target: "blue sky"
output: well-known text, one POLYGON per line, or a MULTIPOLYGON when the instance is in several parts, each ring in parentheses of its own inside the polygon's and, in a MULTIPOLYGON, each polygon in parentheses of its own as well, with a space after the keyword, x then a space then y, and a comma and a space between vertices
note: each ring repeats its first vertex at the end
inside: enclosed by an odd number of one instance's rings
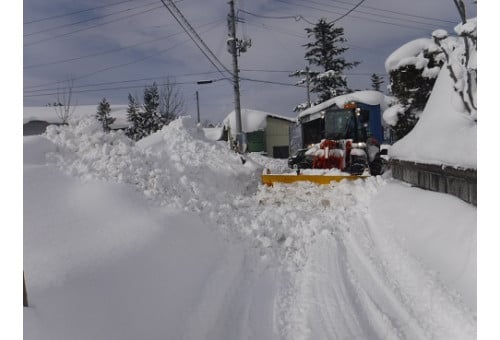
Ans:
MULTIPOLYGON (((23 81, 25 106, 43 105, 56 100, 58 89, 63 88, 68 79, 74 79, 74 97, 77 104, 97 104, 105 96, 112 105, 126 104, 128 92, 141 96, 143 87, 155 81, 162 83, 168 77, 178 85, 184 96, 188 113, 196 115, 195 91, 199 92, 201 117, 218 123, 234 108, 232 85, 223 79, 207 85, 197 85, 195 81, 207 79, 221 79, 220 75, 194 44, 159 0, 125 0, 89 1, 51 0, 43 1, 25 0, 23 10, 23 81)), ((293 84, 297 79, 288 77, 288 72, 305 67, 303 44, 308 41, 304 29, 322 17, 331 20, 337 19, 354 7, 360 1, 352 0, 335 1, 329 0, 238 0, 235 8, 256 14, 238 13, 244 22, 238 24, 238 35, 252 38, 252 47, 239 58, 241 77, 257 80, 293 84), (276 18, 301 15, 302 20, 276 18)), ((452 32, 459 19, 453 1, 414 0, 366 0, 351 13, 337 22, 345 31, 349 49, 345 56, 349 60, 362 61, 359 66, 346 72, 349 87, 353 89, 370 89, 370 73, 385 75, 384 62, 388 55, 401 45, 416 38, 429 37, 432 31, 439 28, 452 32)), ((226 18, 229 8, 226 0, 180 0, 176 5, 218 58, 231 70, 231 60, 225 46, 227 35, 226 18)), ((241 107, 261 110, 292 117, 294 106, 306 100, 306 89, 245 80, 241 82, 241 107)), ((465 0, 469 17, 476 16, 476 5, 465 0)))

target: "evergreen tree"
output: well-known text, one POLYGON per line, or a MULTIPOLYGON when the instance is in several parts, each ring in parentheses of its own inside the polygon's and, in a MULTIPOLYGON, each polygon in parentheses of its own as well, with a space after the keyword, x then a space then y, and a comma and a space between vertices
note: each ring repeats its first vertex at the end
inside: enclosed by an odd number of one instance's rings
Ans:
POLYGON ((159 103, 160 105, 159 98, 160 100, 157 84, 154 82, 152 86, 148 87, 144 90, 144 102, 143 106, 144 110, 141 114, 142 122, 142 128, 147 136, 148 135, 157 131, 162 128, 163 125, 158 111, 159 103))
POLYGON ((381 86, 384 82, 383 78, 375 73, 374 72, 371 76, 371 83, 372 89, 376 91, 380 91, 381 86))
POLYGON ((444 62, 438 57, 436 52, 422 51, 422 56, 428 60, 427 67, 420 69, 413 64, 402 66, 389 72, 390 82, 390 90, 392 95, 396 97, 398 101, 404 108, 404 113, 398 114, 398 122, 392 127, 395 133, 396 138, 400 139, 410 132, 417 123, 419 114, 423 111, 433 88, 436 78, 425 74, 426 70, 436 67, 440 68, 444 62))
POLYGON ((142 119, 141 114, 139 109, 139 105, 134 97, 129 93, 128 97, 127 120, 129 122, 129 126, 126 131, 126 135, 130 138, 136 141, 140 139, 145 136, 145 134, 142 128, 142 119))
POLYGON ((310 65, 314 65, 321 68, 321 72, 311 72, 311 92, 318 94, 319 101, 322 102, 336 96, 350 92, 347 86, 347 82, 343 72, 358 65, 360 62, 347 62, 341 55, 349 49, 341 45, 347 41, 344 35, 344 29, 341 27, 335 27, 333 22, 329 23, 324 19, 320 19, 316 25, 312 28, 306 28, 308 38, 312 38, 314 41, 304 45, 306 48, 305 58, 310 65))
POLYGON ((97 120, 101 122, 103 129, 106 133, 110 131, 110 126, 115 120, 115 118, 112 118, 110 115, 111 110, 110 105, 104 97, 101 102, 99 104, 97 110, 96 116, 97 120))

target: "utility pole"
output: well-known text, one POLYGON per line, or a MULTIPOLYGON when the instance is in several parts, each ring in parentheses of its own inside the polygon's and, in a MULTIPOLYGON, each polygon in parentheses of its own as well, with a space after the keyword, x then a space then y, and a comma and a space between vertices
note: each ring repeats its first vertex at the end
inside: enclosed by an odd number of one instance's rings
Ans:
POLYGON ((200 121, 200 116, 199 101, 199 96, 198 91, 196 91, 196 95, 197 111, 197 122, 199 125, 200 121))
POLYGON ((239 40, 236 37, 236 22, 234 6, 234 0, 229 0, 230 10, 228 18, 229 37, 227 41, 229 53, 232 55, 233 77, 234 100, 235 104, 236 135, 236 140, 238 144, 238 152, 242 153, 245 152, 246 146, 246 140, 244 132, 242 131, 241 112, 240 98, 239 77, 238 56, 240 52, 245 52, 247 48, 251 45, 251 41, 247 39, 239 40))

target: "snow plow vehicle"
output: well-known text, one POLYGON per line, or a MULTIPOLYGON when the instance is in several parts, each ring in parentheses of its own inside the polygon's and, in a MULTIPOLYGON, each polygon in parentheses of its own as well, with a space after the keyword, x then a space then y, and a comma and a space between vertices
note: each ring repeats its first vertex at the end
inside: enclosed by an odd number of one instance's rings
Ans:
MULTIPOLYGON (((354 103, 348 103, 341 109, 328 110, 322 113, 322 120, 323 134, 316 134, 322 137, 327 137, 300 149, 288 159, 288 166, 295 171, 290 173, 280 174, 271 174, 266 169, 262 175, 262 184, 272 185, 277 182, 284 183, 291 183, 299 181, 306 181, 321 184, 328 184, 334 181, 362 179, 374 175, 381 175, 387 167, 387 160, 381 154, 380 145, 372 129, 382 129, 379 118, 378 125, 370 122, 370 118, 377 119, 370 116, 370 110, 363 110, 354 103)), ((306 131, 305 135, 309 138, 315 131, 306 131)))

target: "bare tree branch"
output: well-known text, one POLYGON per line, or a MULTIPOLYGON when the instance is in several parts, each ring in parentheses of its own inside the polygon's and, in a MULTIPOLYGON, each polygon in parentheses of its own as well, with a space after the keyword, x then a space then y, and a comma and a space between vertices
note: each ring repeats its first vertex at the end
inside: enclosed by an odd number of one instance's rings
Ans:
POLYGON ((63 124, 67 124, 70 117, 74 112, 76 108, 76 104, 72 104, 72 92, 74 83, 74 79, 68 79, 66 83, 66 87, 57 90, 57 101, 55 107, 56 112, 59 118, 63 124))

